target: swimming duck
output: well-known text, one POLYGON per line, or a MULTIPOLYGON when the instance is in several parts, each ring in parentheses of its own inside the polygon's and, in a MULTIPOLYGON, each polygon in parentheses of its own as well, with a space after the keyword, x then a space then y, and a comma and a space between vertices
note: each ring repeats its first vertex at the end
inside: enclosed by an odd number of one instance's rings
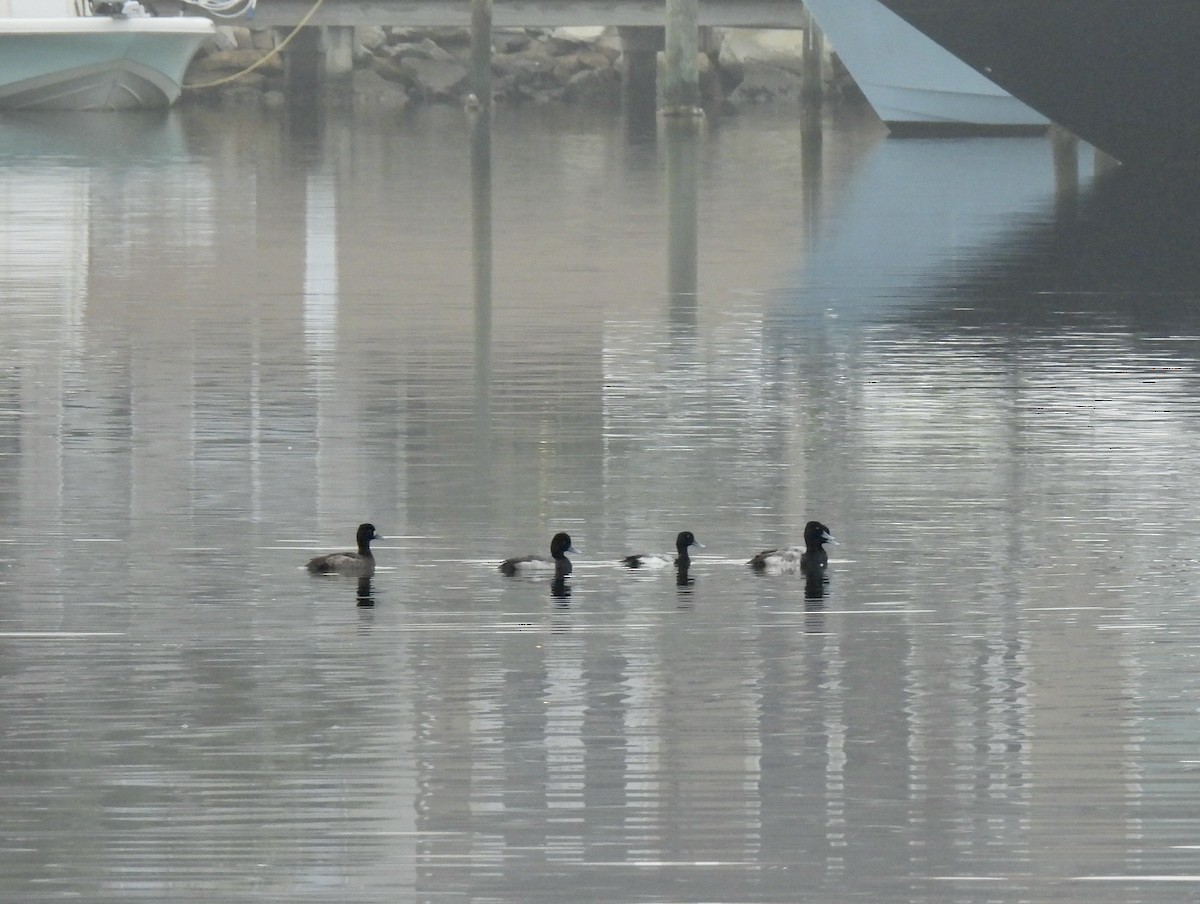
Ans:
POLYGON ((836 542, 826 526, 818 521, 811 521, 806 524, 804 532, 805 547, 793 546, 764 550, 753 557, 747 564, 759 571, 784 572, 792 572, 799 571, 806 574, 816 574, 824 570, 828 562, 828 554, 822 546, 826 543, 836 542))
POLYGON ((689 547, 705 548, 703 544, 697 541, 692 532, 688 531, 682 531, 677 535, 676 542, 677 556, 673 556, 658 554, 638 554, 626 556, 621 560, 621 564, 632 569, 660 569, 677 564, 679 568, 686 569, 690 564, 689 547))
POLYGON ((565 553, 579 553, 572 545, 571 537, 566 532, 559 532, 551 539, 551 558, 533 554, 506 559, 497 568, 507 576, 523 573, 554 570, 557 576, 569 575, 572 571, 572 564, 565 553))
POLYGON ((371 523, 362 523, 357 530, 357 552, 337 552, 314 557, 307 564, 308 570, 314 574, 323 574, 334 573, 370 577, 375 571, 375 559, 369 547, 370 541, 384 539, 371 523))

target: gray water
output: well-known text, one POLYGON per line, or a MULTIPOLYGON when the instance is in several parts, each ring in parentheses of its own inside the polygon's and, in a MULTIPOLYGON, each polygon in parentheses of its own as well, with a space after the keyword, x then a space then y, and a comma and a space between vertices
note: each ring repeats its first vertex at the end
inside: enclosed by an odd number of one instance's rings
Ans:
POLYGON ((1045 138, 891 141, 867 115, 830 114, 819 134, 780 109, 710 123, 695 136, 549 110, 499 111, 490 137, 456 109, 400 117, 331 116, 313 128, 291 118, 183 108, 164 118, 114 115, 0 118, 0 900, 18 902, 668 902, 1181 901, 1200 886, 1200 217, 1195 188, 1101 173, 1080 153, 1078 180, 1058 176, 1045 138), (826 583, 751 573, 744 562, 760 548, 796 541, 810 517, 827 522, 837 538, 826 583), (313 553, 346 547, 366 519, 383 534, 374 581, 310 576, 301 566, 313 553), (494 565, 508 554, 545 551, 555 530, 568 530, 580 551, 569 583, 503 578, 494 565), (630 551, 667 551, 682 528, 704 542, 689 575, 626 573, 614 561, 630 551))

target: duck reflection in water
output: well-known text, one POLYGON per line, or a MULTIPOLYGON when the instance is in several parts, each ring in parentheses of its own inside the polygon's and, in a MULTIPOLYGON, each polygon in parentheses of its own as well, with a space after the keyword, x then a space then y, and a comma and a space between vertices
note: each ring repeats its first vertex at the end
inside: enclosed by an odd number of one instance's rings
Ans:
POLYGON ((693 594, 695 579, 690 575, 688 563, 679 563, 676 568, 676 582, 677 608, 682 609, 692 608, 693 603, 693 594))
POLYGON ((359 578, 356 591, 356 606, 362 608, 373 608, 375 605, 375 599, 372 592, 372 578, 368 576, 359 578))
POLYGON ((559 607, 566 607, 568 601, 571 595, 572 591, 566 574, 556 574, 551 582, 550 587, 551 596, 559 607))
POLYGON ((825 632, 826 627, 824 615, 826 611, 825 590, 829 579, 823 574, 806 575, 804 601, 804 632, 808 634, 821 634, 825 632))
POLYGON ((829 579, 824 569, 807 572, 805 576, 805 591, 804 596, 806 603, 806 609, 813 610, 820 610, 824 608, 823 600, 829 579))

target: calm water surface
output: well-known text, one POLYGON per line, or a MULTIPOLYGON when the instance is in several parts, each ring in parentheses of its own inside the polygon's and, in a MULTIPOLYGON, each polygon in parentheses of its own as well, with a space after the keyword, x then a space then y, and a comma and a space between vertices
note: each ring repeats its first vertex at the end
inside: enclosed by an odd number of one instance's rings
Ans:
POLYGON ((1200 891, 1200 192, 1119 173, 1058 178, 1047 140, 892 141, 864 116, 831 116, 819 135, 780 110, 712 123, 696 137, 547 111, 500 111, 489 139, 457 110, 338 119, 301 129, 287 120, 184 108, 167 117, 0 118, 0 898, 7 901, 399 902, 1176 902, 1200 891), (744 561, 762 547, 797 541, 808 518, 825 520, 838 538, 827 583, 749 573, 744 561), (363 519, 384 533, 373 582, 313 577, 300 566, 314 552, 345 547, 363 519), (569 583, 503 578, 494 564, 510 554, 545 550, 554 530, 569 530, 581 551, 569 583), (683 528, 706 543, 688 576, 624 573, 613 561, 627 552, 665 550, 683 528))

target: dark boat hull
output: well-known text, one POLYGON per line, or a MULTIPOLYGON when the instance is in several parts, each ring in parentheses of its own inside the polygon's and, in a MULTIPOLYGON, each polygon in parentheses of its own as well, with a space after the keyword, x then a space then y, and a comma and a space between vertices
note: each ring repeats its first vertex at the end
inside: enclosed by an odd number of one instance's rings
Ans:
POLYGON ((1033 108, 1123 162, 1136 165, 1200 167, 1200 0, 879 0, 889 8, 1033 108))

